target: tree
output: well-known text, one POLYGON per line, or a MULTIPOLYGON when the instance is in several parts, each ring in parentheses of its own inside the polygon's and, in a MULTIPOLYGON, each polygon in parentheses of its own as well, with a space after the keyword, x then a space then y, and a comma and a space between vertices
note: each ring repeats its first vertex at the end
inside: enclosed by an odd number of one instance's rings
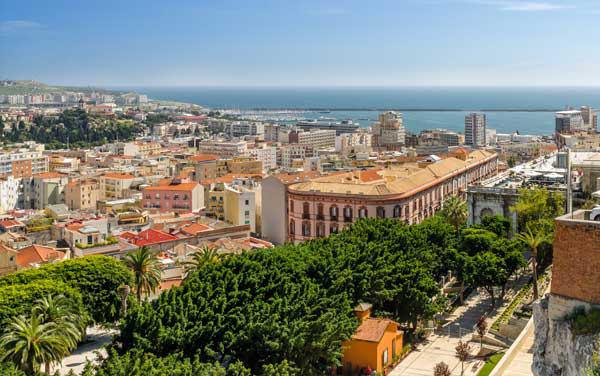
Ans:
POLYGON ((446 201, 443 206, 442 213, 446 218, 450 224, 454 225, 457 235, 460 227, 466 223, 468 214, 467 206, 465 201, 455 196, 453 196, 446 201))
POLYGON ((487 328, 488 329, 486 320, 484 316, 483 316, 477 321, 476 326, 478 336, 479 334, 480 340, 480 350, 482 350, 483 346, 483 338, 487 332, 487 328))
POLYGON ((218 252, 218 249, 212 247, 204 246, 199 250, 191 254, 191 260, 183 263, 185 268, 186 276, 189 276, 190 274, 206 265, 218 262, 221 258, 221 256, 218 252))
POLYGON ((510 276, 507 271, 503 260, 491 251, 487 251, 468 258, 465 267, 465 275, 466 282, 473 286, 484 288, 491 298, 491 307, 494 308, 496 302, 495 287, 504 285, 510 276))
POLYGON ((540 231, 532 231, 532 228, 527 227, 525 232, 517 234, 517 239, 521 241, 528 247, 529 247, 532 253, 533 284, 533 288, 534 300, 537 300, 539 297, 537 279, 537 266, 538 248, 543 244, 549 240, 549 235, 540 231))
POLYGON ((468 360, 470 356, 470 352, 471 350, 470 345, 466 342, 462 342, 462 339, 455 348, 455 355, 461 363, 461 376, 464 375, 464 362, 468 360))
POLYGON ((144 246, 134 251, 127 254, 124 258, 125 265, 133 272, 136 291, 137 300, 141 302, 142 293, 154 293, 161 280, 161 271, 159 265, 160 265, 155 252, 144 246))
POLYGON ((434 371, 434 376, 451 376, 451 371, 449 367, 446 363, 442 362, 435 364, 434 371))
POLYGON ((550 192, 545 188, 537 188, 533 189, 525 188, 519 189, 519 195, 517 203, 510 209, 517 213, 517 218, 519 230, 522 231, 528 227, 533 227, 538 222, 542 220, 552 220, 556 217, 564 213, 564 197, 562 193, 556 192, 550 192))
POLYGON ((9 360, 16 364, 21 370, 28 374, 32 374, 38 371, 41 364, 46 364, 48 369, 50 363, 58 362, 74 347, 70 339, 63 337, 61 331, 56 323, 52 322, 44 323, 41 316, 33 313, 30 317, 20 316, 15 317, 7 323, 7 327, 4 333, 0 338, 0 347, 3 351, 3 353, 1 361, 9 360))
POLYGON ((511 227, 511 223, 509 219, 499 215, 488 215, 483 217, 480 225, 474 227, 479 227, 494 233, 499 237, 508 237, 511 227))

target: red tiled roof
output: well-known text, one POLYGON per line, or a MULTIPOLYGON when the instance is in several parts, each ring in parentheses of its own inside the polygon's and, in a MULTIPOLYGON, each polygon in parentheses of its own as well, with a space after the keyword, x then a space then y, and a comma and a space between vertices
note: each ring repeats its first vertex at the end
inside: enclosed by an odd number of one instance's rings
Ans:
POLYGON ((13 219, 2 219, 4 220, 0 220, 0 227, 7 229, 14 227, 21 227, 25 225, 21 222, 13 219))
POLYGON ((188 158, 189 160, 199 162, 208 161, 217 160, 220 158, 216 155, 208 154, 198 154, 188 158))
POLYGON ((181 232, 182 232, 189 235, 194 236, 201 232, 211 230, 211 227, 207 226, 207 225, 196 223, 194 223, 187 226, 185 226, 181 228, 181 232))
POLYGON ((133 175, 125 173, 107 173, 103 176, 107 178, 118 179, 133 179, 135 178, 133 175))
POLYGON ((135 245, 139 247, 144 246, 149 246, 162 243, 177 240, 179 239, 177 237, 162 231, 152 229, 148 229, 141 232, 137 234, 130 232, 125 232, 120 235, 120 237, 126 240, 130 243, 135 245))
POLYGON ((67 176, 68 175, 56 172, 46 172, 42 173, 32 175, 35 176, 33 177, 44 179, 59 178, 67 176))
POLYGON ((22 267, 27 267, 31 266, 31 264, 48 262, 50 260, 63 259, 66 253, 53 248, 39 245, 35 245, 35 244, 24 248, 20 250, 17 256, 17 264, 22 267))
POLYGON ((367 318, 360 324, 352 338, 358 340, 373 342, 379 342, 383 336, 389 325, 396 324, 395 322, 389 319, 385 319, 367 318))
POLYGON ((382 180, 382 176, 378 173, 382 170, 378 169, 373 169, 369 170, 359 171, 359 179, 363 182, 369 182, 378 180, 382 180))
POLYGON ((143 192, 144 191, 190 191, 197 187, 199 184, 195 182, 191 182, 193 183, 185 183, 170 185, 153 186, 144 188, 143 192))

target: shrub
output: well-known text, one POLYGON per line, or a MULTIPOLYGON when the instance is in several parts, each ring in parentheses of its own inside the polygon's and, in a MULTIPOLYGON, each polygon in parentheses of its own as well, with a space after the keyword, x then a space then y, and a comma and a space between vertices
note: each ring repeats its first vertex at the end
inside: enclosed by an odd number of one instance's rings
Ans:
POLYGON ((600 333, 600 310, 591 310, 587 311, 582 307, 578 307, 573 310, 574 311, 565 318, 570 322, 572 331, 576 335, 591 335, 600 333))

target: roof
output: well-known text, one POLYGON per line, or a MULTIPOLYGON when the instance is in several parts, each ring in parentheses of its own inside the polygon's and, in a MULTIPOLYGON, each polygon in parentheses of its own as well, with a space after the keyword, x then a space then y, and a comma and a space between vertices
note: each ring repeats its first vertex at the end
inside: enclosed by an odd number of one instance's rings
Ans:
POLYGON ((486 151, 478 150, 469 154, 465 161, 452 157, 447 158, 419 169, 415 164, 409 164, 402 166, 395 166, 385 169, 374 169, 362 171, 354 171, 324 176, 297 183, 290 186, 290 191, 297 192, 319 192, 323 194, 335 194, 371 196, 394 195, 407 194, 422 189, 442 178, 451 176, 466 168, 476 165, 496 154, 486 151))
POLYGON ((103 175, 105 178, 118 179, 134 179, 135 177, 133 175, 125 173, 106 173, 103 175))
POLYGON ((68 175, 62 173, 56 172, 43 172, 45 173, 41 173, 33 175, 33 177, 43 179, 49 179, 65 177, 68 175))
POLYGON ((65 252, 49 247, 34 244, 30 246, 20 249, 17 258, 17 264, 22 267, 28 267, 34 264, 46 263, 46 262, 54 260, 59 260, 64 258, 65 252))
POLYGON ((295 183, 304 181, 321 176, 323 176, 319 172, 315 171, 306 171, 308 172, 290 173, 284 173, 271 175, 281 181, 282 183, 287 184, 295 183))
POLYGON ((0 220, 0 227, 4 228, 5 229, 9 229, 15 227, 21 227, 25 226, 23 223, 17 220, 11 219, 4 219, 0 220))
POLYGON ((94 179, 88 178, 86 179, 79 179, 70 181, 66 186, 70 188, 76 187, 82 185, 80 186, 87 185, 91 185, 99 183, 94 179))
POLYGON ((383 336, 390 325, 394 325, 397 329, 397 323, 392 320, 388 319, 367 318, 360 324, 355 333, 352 337, 352 339, 373 342, 379 342, 383 336))
POLYGON ((194 223, 189 225, 181 227, 181 232, 182 232, 189 235, 194 236, 201 232, 207 231, 212 229, 212 228, 206 225, 197 223, 194 223))
POLYGON ((261 174, 234 174, 230 173, 213 179, 205 179, 200 182, 203 186, 204 185, 219 183, 225 183, 229 184, 233 182, 235 179, 252 178, 261 178, 265 175, 261 174))
POLYGON ((134 244, 139 247, 147 245, 148 246, 172 241, 180 239, 177 237, 162 231, 152 229, 148 229, 141 232, 137 234, 130 232, 125 232, 120 235, 120 237, 126 240, 130 243, 134 244))
POLYGON ((188 158, 189 160, 198 162, 209 161, 217 160, 220 158, 216 155, 210 154, 198 154, 188 158))
POLYGON ((191 182, 193 183, 185 183, 169 185, 153 186, 144 188, 143 190, 144 192, 149 191, 190 191, 199 186, 199 183, 195 182, 191 182))

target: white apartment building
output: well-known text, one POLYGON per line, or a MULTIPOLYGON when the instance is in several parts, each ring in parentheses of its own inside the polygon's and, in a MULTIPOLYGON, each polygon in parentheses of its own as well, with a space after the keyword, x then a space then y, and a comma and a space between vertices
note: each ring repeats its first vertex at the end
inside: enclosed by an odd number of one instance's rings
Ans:
POLYGON ((227 131, 230 137, 234 138, 238 138, 246 136, 258 136, 259 138, 264 139, 265 133, 265 127, 264 123, 258 122, 239 121, 235 121, 226 125, 227 131))
POLYGON ((105 200, 112 200, 126 198, 124 192, 130 189, 135 179, 135 176, 125 173, 120 173, 117 172, 113 173, 107 173, 99 177, 100 189, 100 199, 105 200))
POLYGON ((335 147, 336 152, 346 154, 352 149, 367 150, 371 149, 372 141, 372 135, 367 132, 359 132, 355 133, 346 133, 336 136, 335 147))
POLYGON ((470 146, 477 147, 486 146, 486 115, 479 113, 472 113, 465 116, 465 144, 470 146))
POLYGON ((405 144, 406 131, 403 122, 403 117, 402 113, 390 111, 388 111, 379 115, 379 120, 372 128, 373 141, 372 142, 374 146, 383 147, 389 147, 387 146, 395 147, 400 146, 405 144))
POLYGON ((260 186, 255 184, 253 185, 242 184, 239 182, 234 182, 233 184, 225 186, 225 193, 224 208, 226 221, 234 225, 250 225, 250 230, 253 234, 259 232, 260 214, 260 201, 261 195, 260 186))
POLYGON ((61 204, 64 203, 64 192, 69 180, 68 175, 55 172, 47 172, 38 174, 28 178, 22 178, 23 194, 18 205, 26 209, 36 209, 40 210, 44 209, 49 205, 61 204))
POLYGON ((14 105, 25 104, 25 96, 21 95, 9 95, 8 94, 7 99, 8 104, 14 105))
POLYGON ((581 132, 588 131, 588 127, 585 123, 582 112, 577 110, 568 110, 566 111, 562 111, 556 112, 555 117, 555 129, 557 133, 566 133, 581 132))
POLYGON ((336 134, 336 130, 323 130, 317 129, 308 131, 304 131, 300 129, 290 132, 289 137, 289 144, 311 145, 315 149, 319 149, 330 148, 335 147, 336 134))
POLYGON ((267 172, 273 169, 277 169, 277 151, 276 147, 266 146, 263 145, 262 147, 249 149, 246 152, 246 156, 255 158, 257 160, 262 162, 263 172, 267 172))
POLYGON ((223 159, 228 159, 236 157, 245 155, 247 151, 247 141, 227 141, 209 140, 205 140, 198 143, 197 147, 198 151, 202 154, 211 154, 216 155, 223 159))
POLYGON ((303 164, 305 159, 305 158, 313 156, 313 149, 306 145, 296 144, 289 144, 280 148, 281 154, 281 167, 284 169, 289 171, 295 169, 295 161, 303 164))
POLYGON ((9 176, 4 178, 0 179, 0 214, 3 214, 10 210, 18 208, 19 197, 21 190, 21 178, 14 178, 13 176, 9 176))
POLYGON ((47 172, 49 164, 47 156, 43 155, 44 145, 33 143, 29 143, 26 148, 14 149, 0 153, 0 177, 7 176, 14 176, 17 178, 24 177, 28 177, 32 175, 47 172))

